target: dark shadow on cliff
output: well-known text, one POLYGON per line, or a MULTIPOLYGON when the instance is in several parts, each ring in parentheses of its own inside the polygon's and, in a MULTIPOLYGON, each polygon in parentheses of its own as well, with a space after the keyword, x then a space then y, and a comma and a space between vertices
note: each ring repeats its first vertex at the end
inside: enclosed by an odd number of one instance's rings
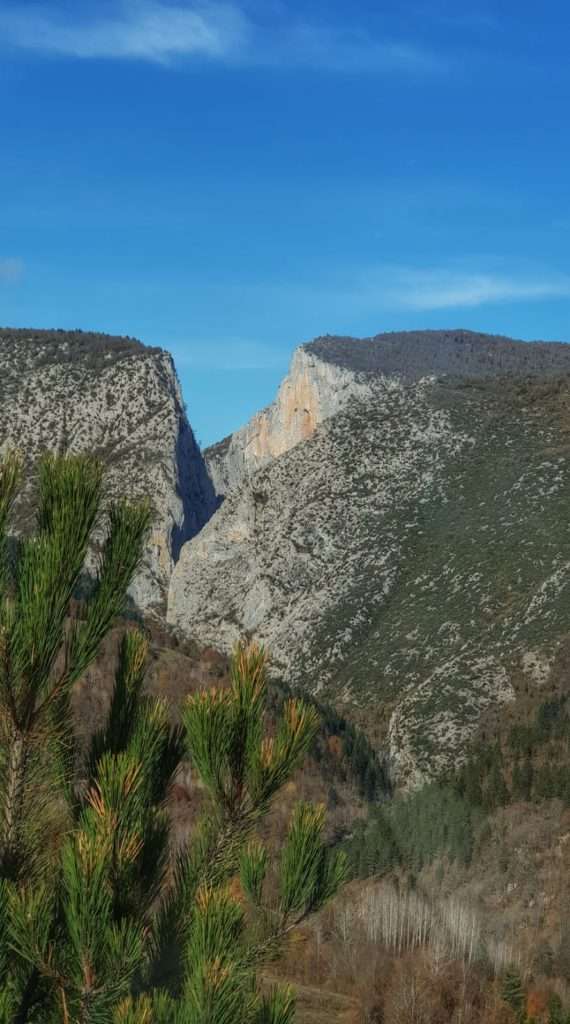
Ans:
POLYGON ((176 457, 178 469, 178 485, 177 492, 183 504, 184 515, 182 525, 173 527, 172 536, 172 558, 177 562, 183 545, 199 533, 222 503, 223 498, 216 493, 201 451, 196 441, 192 430, 187 421, 182 421, 176 445, 176 457))

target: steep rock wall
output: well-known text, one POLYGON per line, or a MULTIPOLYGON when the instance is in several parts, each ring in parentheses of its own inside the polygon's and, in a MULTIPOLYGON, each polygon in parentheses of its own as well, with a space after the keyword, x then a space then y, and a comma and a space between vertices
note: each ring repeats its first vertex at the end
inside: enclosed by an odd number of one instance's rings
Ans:
POLYGON ((0 330, 0 439, 3 448, 20 447, 26 460, 26 483, 18 517, 24 529, 29 515, 35 463, 44 450, 88 451, 100 457, 106 465, 106 498, 150 496, 154 511, 153 527, 144 563, 132 587, 132 598, 141 609, 163 606, 173 565, 183 544, 203 526, 216 506, 212 486, 184 410, 178 379, 171 356, 160 349, 149 349, 133 341, 78 333, 0 330))
POLYGON ((205 459, 217 495, 225 495, 251 477, 257 470, 303 441, 311 437, 318 425, 344 408, 350 403, 370 393, 370 385, 364 376, 324 360, 300 346, 294 353, 288 374, 283 381, 274 402, 254 416, 247 425, 205 452, 205 459))
POLYGON ((498 336, 458 329, 383 333, 368 339, 325 335, 295 350, 288 374, 284 380, 273 403, 255 415, 248 424, 205 452, 205 458, 217 494, 226 495, 270 461, 311 436, 318 425, 349 406, 351 402, 371 395, 374 381, 384 377, 411 383, 425 378, 446 376, 472 379, 491 378, 498 375, 513 376, 537 375, 546 377, 570 371, 570 345, 548 341, 528 343, 498 336))

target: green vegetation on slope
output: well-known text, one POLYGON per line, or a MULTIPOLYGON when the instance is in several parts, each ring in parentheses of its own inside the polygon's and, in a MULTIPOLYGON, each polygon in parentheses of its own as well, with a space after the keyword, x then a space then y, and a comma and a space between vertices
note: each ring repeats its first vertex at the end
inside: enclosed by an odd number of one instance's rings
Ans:
POLYGON ((358 373, 396 375, 408 380, 416 380, 429 374, 476 378, 512 374, 519 376, 534 373, 543 376, 568 372, 570 365, 570 352, 564 343, 542 342, 527 343, 504 337, 465 330, 421 330, 388 332, 364 339, 328 335, 320 337, 303 347, 326 362, 330 362, 358 373))
MULTIPOLYGON (((332 641, 351 625, 345 653, 337 657, 323 696, 337 702, 341 694, 374 739, 385 737, 389 714, 397 704, 399 711, 392 724, 392 748, 399 753, 405 775, 407 757, 432 777, 453 762, 448 757, 473 733, 484 707, 513 698, 513 681, 526 664, 547 662, 554 655, 570 617, 570 591, 566 567, 570 562, 570 531, 567 514, 570 497, 570 395, 568 378, 546 382, 491 382, 437 386, 427 398, 450 419, 456 434, 467 439, 456 452, 445 453, 434 471, 434 484, 421 502, 396 498, 380 519, 373 513, 363 517, 356 542, 363 551, 397 549, 397 563, 386 594, 379 593, 373 560, 362 559, 362 568, 353 586, 323 617, 315 634, 315 651, 326 658, 332 641)), ((364 419, 376 414, 367 407, 349 421, 356 437, 366 429, 381 430, 364 419)), ((401 437, 386 430, 385 453, 389 458, 401 437)), ((374 476, 357 483, 351 500, 359 501, 358 486, 375 488, 374 476)))
POLYGON ((439 857, 468 864, 472 858, 476 833, 483 815, 479 809, 472 807, 450 787, 441 786, 435 783, 423 787, 407 796, 399 796, 371 811, 367 822, 357 823, 350 839, 344 844, 354 876, 363 878, 401 868, 414 875, 439 857))
POLYGON ((146 346, 136 338, 110 335, 104 333, 78 330, 23 328, 6 328, 0 328, 0 353, 7 359, 20 358, 23 365, 33 359, 36 365, 46 366, 52 363, 63 364, 83 363, 91 370, 101 369, 120 359, 137 354, 161 352, 160 348, 146 346))

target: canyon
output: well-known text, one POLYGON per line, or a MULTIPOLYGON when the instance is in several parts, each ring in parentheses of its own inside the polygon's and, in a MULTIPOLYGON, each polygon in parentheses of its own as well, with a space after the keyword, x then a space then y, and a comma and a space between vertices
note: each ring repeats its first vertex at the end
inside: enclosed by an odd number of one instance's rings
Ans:
POLYGON ((512 701, 519 686, 546 686, 568 623, 570 544, 566 515, 570 493, 570 348, 556 343, 524 343, 465 331, 405 332, 360 339, 325 336, 298 348, 274 402, 230 437, 201 453, 187 417, 172 357, 133 340, 72 331, 1 330, 1 424, 4 447, 20 447, 26 463, 26 484, 17 520, 27 530, 37 459, 42 451, 91 451, 105 461, 107 498, 151 496, 155 518, 147 553, 131 591, 132 609, 165 622, 180 639, 227 653, 240 636, 254 636, 270 649, 275 680, 324 700, 361 725, 403 785, 414 786, 445 771, 463 757, 483 715, 512 701))

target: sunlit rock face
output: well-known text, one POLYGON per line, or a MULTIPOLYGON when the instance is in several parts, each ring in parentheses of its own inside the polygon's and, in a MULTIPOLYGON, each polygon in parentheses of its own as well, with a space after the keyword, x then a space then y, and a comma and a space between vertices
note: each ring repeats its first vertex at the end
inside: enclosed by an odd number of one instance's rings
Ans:
POLYGON ((372 384, 381 377, 395 378, 404 383, 412 383, 425 377, 458 376, 479 379, 496 375, 545 374, 567 372, 570 367, 570 350, 565 344, 536 342, 531 345, 506 338, 462 330, 392 332, 362 339, 326 335, 300 347, 294 353, 289 370, 273 403, 255 415, 248 424, 206 451, 205 458, 216 493, 224 496, 273 458, 283 454, 312 435, 319 424, 371 393, 372 384))
POLYGON ((283 454, 300 442, 310 438, 319 424, 345 407, 352 400, 369 393, 370 389, 365 379, 360 379, 351 371, 328 362, 311 353, 306 347, 300 347, 294 354, 288 374, 282 383, 274 402, 254 416, 247 425, 204 453, 216 494, 225 495, 273 459, 283 454))

